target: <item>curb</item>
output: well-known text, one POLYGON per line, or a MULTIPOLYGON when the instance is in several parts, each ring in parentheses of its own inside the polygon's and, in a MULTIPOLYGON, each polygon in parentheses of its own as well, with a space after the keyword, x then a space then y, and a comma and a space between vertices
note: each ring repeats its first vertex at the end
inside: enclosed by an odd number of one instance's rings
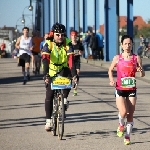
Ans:
MULTIPOLYGON (((101 67, 107 70, 108 70, 111 63, 111 60, 110 62, 100 61, 94 61, 91 59, 87 59, 81 58, 81 63, 85 63, 99 67, 101 67)), ((146 76, 142 78, 138 76, 136 76, 137 79, 142 81, 145 82, 149 83, 150 85, 150 71, 145 71, 146 76)), ((144 62, 143 66, 144 65, 146 65, 150 63, 148 62, 144 62)))
POLYGON ((81 58, 81 63, 85 63, 90 64, 96 66, 102 67, 108 69, 111 63, 112 62, 98 61, 94 61, 91 59, 87 59, 81 58))

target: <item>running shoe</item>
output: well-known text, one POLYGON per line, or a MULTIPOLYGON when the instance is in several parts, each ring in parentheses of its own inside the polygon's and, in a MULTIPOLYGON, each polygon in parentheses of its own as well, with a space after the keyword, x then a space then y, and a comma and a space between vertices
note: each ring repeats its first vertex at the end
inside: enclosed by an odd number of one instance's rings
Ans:
POLYGON ((120 126, 120 124, 117 130, 117 135, 118 137, 122 137, 124 134, 124 130, 125 130, 124 126, 120 126))
POLYGON ((74 90, 73 96, 77 96, 77 90, 74 90))
POLYGON ((77 93, 74 93, 73 96, 77 96, 77 93))
POLYGON ((124 138, 124 144, 126 145, 130 145, 131 144, 130 139, 130 137, 125 136, 127 137, 124 138))

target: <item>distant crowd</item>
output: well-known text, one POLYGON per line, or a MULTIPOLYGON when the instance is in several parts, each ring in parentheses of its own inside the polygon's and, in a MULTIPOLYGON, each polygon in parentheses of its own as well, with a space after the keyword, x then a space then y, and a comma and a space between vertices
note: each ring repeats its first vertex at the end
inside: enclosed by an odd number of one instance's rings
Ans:
POLYGON ((94 60, 104 60, 103 47, 103 39, 104 39, 102 34, 98 31, 95 33, 93 33, 89 31, 85 32, 87 33, 83 33, 82 37, 81 41, 82 39, 83 48, 84 46, 84 51, 83 58, 88 59, 86 58, 90 58, 94 60))

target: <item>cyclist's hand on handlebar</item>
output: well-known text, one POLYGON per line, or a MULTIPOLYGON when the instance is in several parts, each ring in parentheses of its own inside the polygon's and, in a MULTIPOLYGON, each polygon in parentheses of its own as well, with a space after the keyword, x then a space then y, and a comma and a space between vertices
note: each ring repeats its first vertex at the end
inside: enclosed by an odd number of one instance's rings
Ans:
POLYGON ((45 80, 45 83, 49 84, 47 83, 49 83, 49 79, 47 77, 45 80))
POLYGON ((44 82, 48 84, 50 80, 50 77, 48 73, 45 77, 44 81, 46 81, 44 82))

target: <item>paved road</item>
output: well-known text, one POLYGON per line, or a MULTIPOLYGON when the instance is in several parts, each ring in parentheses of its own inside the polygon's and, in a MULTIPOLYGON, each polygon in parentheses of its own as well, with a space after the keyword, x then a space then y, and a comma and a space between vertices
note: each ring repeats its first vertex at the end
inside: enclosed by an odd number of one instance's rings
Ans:
POLYGON ((62 141, 58 140, 57 137, 53 137, 51 133, 44 130, 45 120, 44 100, 45 96, 45 90, 42 79, 41 81, 42 76, 32 76, 32 80, 25 85, 22 85, 22 79, 21 68, 17 67, 16 60, 10 59, 0 59, 0 144, 1 150, 73 150, 137 150, 150 150, 150 110, 149 91, 150 83, 138 79, 138 99, 136 109, 134 122, 135 122, 134 128, 131 139, 132 139, 132 145, 128 146, 124 146, 123 139, 116 136, 116 131, 118 123, 117 110, 115 104, 114 89, 108 85, 108 77, 106 68, 99 67, 84 63, 82 63, 82 71, 80 81, 80 87, 78 91, 78 96, 74 97, 72 95, 72 90, 69 96, 70 106, 67 112, 67 117, 65 121, 65 134, 62 141))

